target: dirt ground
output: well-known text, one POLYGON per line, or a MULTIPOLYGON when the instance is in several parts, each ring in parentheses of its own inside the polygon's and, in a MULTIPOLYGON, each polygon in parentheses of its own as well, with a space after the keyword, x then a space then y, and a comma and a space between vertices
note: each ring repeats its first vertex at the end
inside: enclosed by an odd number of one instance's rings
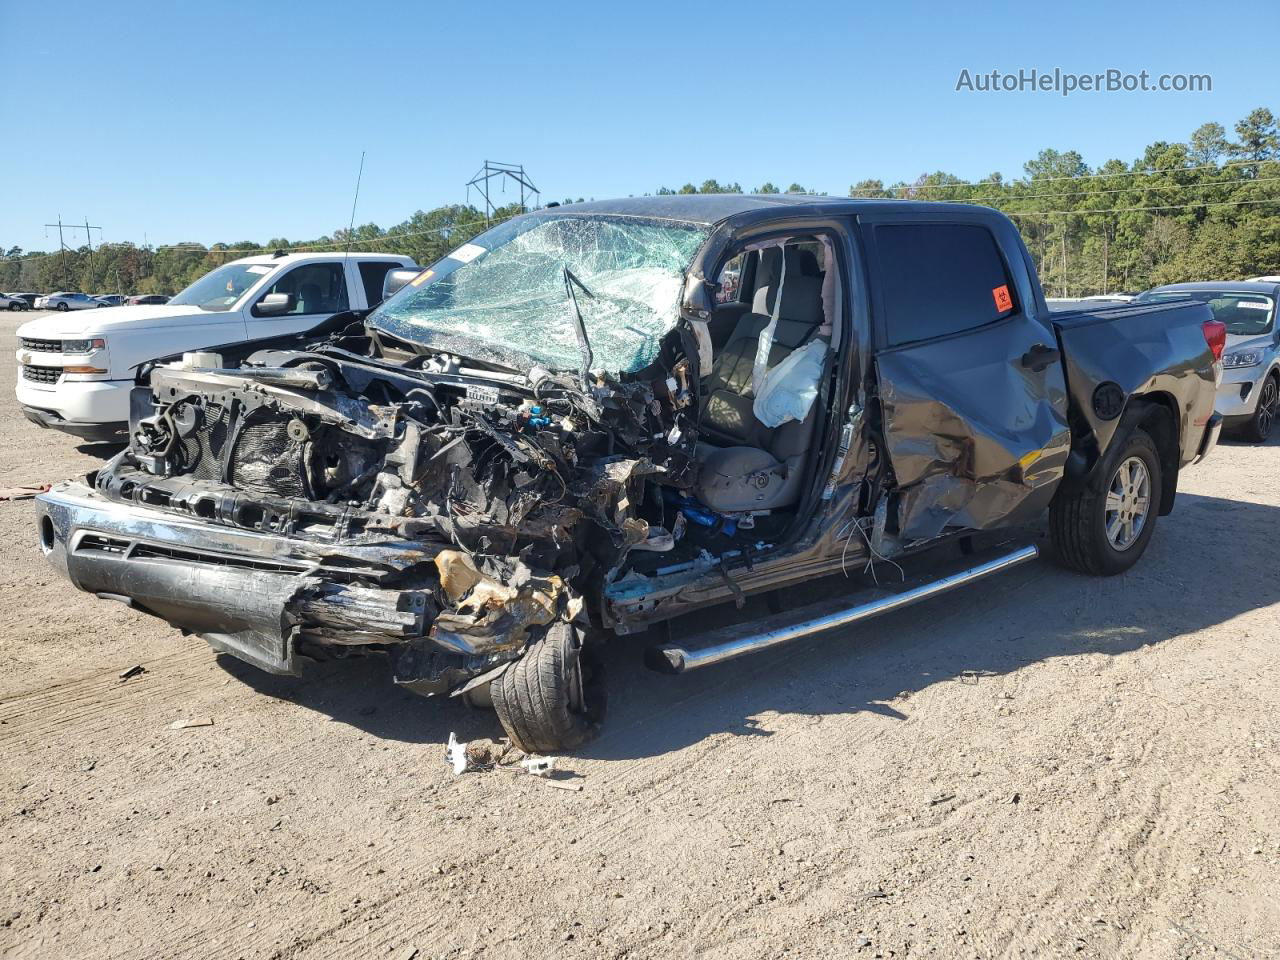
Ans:
MULTIPOLYGON (((611 714, 604 736, 563 763, 580 793, 505 770, 454 777, 443 760, 445 740, 499 736, 494 715, 398 692, 378 661, 330 665, 296 681, 217 659, 204 644, 119 605, 72 591, 44 562, 36 546, 30 501, 0 504, 0 955, 37 958, 608 957, 1270 957, 1280 955, 1280 441, 1261 448, 1225 443, 1207 463, 1184 473, 1175 514, 1162 519, 1146 558, 1131 574, 1102 581, 1069 574, 1040 561, 969 590, 832 636, 680 678, 644 671, 638 641, 618 642, 610 658, 611 714), (173 722, 198 718, 213 725, 171 730, 173 722)), ((0 487, 53 481, 94 468, 96 451, 22 420, 13 397, 14 362, 0 362, 0 487)), ((0 315, 0 342, 8 344, 24 315, 0 315)))

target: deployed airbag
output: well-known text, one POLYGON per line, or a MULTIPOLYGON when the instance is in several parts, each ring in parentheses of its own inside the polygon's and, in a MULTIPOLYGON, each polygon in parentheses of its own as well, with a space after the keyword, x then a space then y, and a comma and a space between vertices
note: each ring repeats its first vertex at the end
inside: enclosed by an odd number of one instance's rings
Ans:
POLYGON ((806 419, 816 398, 827 351, 826 341, 814 340, 792 352, 766 373, 753 404, 753 415, 767 427, 774 428, 792 420, 801 422, 806 419))

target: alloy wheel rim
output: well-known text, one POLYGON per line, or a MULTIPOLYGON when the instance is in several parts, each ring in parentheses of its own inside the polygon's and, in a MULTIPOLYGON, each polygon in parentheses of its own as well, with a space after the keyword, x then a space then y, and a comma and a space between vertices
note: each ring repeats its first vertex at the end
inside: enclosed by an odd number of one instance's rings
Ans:
POLYGON ((1138 540, 1146 524, 1150 506, 1151 484, 1150 474, 1143 460, 1137 457, 1129 457, 1121 463, 1113 477, 1107 493, 1104 520, 1107 538, 1112 547, 1119 551, 1127 550, 1138 540))
POLYGON ((1260 431, 1264 438, 1269 435, 1271 430, 1280 400, 1280 391, 1277 387, 1277 382, 1274 378, 1270 378, 1266 381, 1260 401, 1258 416, 1258 423, 1260 431))

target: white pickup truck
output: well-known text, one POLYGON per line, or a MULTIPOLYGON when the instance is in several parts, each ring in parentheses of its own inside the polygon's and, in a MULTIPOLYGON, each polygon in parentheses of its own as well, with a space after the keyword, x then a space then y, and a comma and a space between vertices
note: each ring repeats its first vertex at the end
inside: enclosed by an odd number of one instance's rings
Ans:
POLYGON ((40 426, 58 429, 90 441, 115 439, 126 429, 135 367, 151 359, 217 345, 309 330, 339 312, 370 309, 381 300, 385 276, 390 269, 415 266, 411 258, 386 254, 329 253, 281 254, 244 257, 211 271, 163 305, 57 313, 33 319, 19 327, 17 397, 27 418, 40 426))

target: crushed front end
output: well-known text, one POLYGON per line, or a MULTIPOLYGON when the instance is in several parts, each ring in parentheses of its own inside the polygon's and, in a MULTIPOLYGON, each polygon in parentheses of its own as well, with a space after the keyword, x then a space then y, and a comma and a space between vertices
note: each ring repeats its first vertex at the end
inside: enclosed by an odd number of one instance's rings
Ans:
POLYGON ((578 381, 540 369, 525 375, 481 367, 468 369, 454 356, 387 358, 367 336, 335 338, 308 351, 263 351, 232 370, 210 364, 210 354, 153 369, 149 387, 135 390, 130 446, 84 483, 63 483, 39 498, 39 537, 47 557, 80 589, 123 602, 206 639, 214 647, 275 673, 298 673, 299 658, 324 659, 377 652, 389 656, 396 680, 423 694, 458 692, 490 680, 554 623, 587 624, 593 614, 585 602, 633 549, 663 535, 639 516, 646 481, 685 484, 694 434, 686 408, 693 403, 682 370, 658 396, 648 382, 578 381))

